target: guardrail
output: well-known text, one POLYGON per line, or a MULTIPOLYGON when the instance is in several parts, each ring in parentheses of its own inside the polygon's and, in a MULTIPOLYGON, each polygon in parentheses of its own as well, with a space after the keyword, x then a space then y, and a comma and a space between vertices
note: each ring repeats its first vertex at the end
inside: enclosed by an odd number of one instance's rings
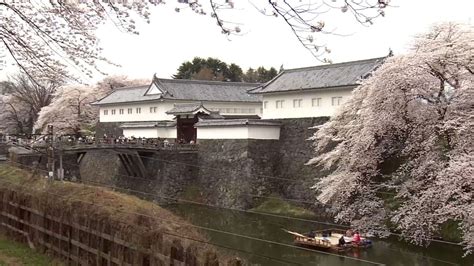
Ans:
POLYGON ((198 150, 198 144, 182 144, 168 143, 170 144, 162 143, 158 143, 154 144, 150 143, 76 143, 71 145, 63 145, 61 149, 68 150, 91 149, 136 149, 159 150, 176 150, 181 151, 179 150, 187 151, 198 150))
MULTIPOLYGON (((151 140, 120 141, 112 140, 87 141, 87 140, 82 141, 74 140, 76 141, 64 140, 54 140, 54 147, 66 150, 93 149, 136 149, 159 150, 179 150, 188 151, 197 150, 199 145, 198 144, 182 143, 176 143, 163 141, 151 140)), ((2 142, 4 143, 22 147, 27 149, 46 148, 50 145, 50 141, 42 141, 36 142, 34 141, 28 142, 24 140, 22 141, 16 141, 2 142)))

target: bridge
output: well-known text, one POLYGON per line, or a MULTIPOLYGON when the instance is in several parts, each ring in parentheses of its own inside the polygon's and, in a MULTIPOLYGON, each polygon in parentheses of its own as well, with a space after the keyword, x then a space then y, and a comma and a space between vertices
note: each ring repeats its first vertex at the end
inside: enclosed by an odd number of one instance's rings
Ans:
MULTIPOLYGON (((86 154, 103 151, 109 151, 118 157, 128 176, 145 178, 147 175, 147 166, 152 157, 161 154, 160 157, 166 156, 181 156, 178 154, 183 154, 184 158, 189 158, 184 154, 189 154, 189 156, 194 156, 191 154, 197 154, 199 145, 195 144, 184 144, 160 142, 143 142, 139 141, 131 142, 124 142, 102 141, 98 142, 74 141, 55 141, 53 145, 55 152, 55 160, 64 160, 71 164, 80 165, 86 154)), ((32 155, 47 156, 47 149, 51 144, 45 141, 27 144, 25 142, 21 144, 12 142, 8 143, 9 146, 21 148, 27 151, 27 153, 17 155, 17 157, 27 157, 32 155)))
POLYGON ((61 147, 61 152, 65 155, 70 155, 77 154, 76 161, 79 165, 87 152, 108 150, 117 154, 125 170, 129 176, 144 178, 147 177, 146 160, 154 154, 159 152, 166 151, 174 153, 197 153, 198 145, 192 144, 182 144, 150 143, 141 143, 74 143, 74 145, 66 145, 61 147))
POLYGON ((114 150, 124 150, 147 151, 152 151, 165 150, 183 152, 195 152, 199 149, 197 144, 176 144, 172 143, 170 144, 140 143, 79 143, 69 144, 67 143, 59 147, 66 153, 71 152, 86 152, 92 150, 105 150, 109 149, 114 150))
POLYGON ((165 151, 169 153, 176 153, 180 154, 185 153, 197 153, 198 149, 198 145, 194 144, 161 143, 122 142, 114 143, 105 143, 101 142, 97 143, 83 143, 77 142, 72 145, 61 145, 59 148, 64 155, 76 155, 76 163, 80 164, 87 152, 109 150, 112 152, 116 153, 128 175, 130 176, 143 178, 147 176, 146 161, 155 154, 165 151))

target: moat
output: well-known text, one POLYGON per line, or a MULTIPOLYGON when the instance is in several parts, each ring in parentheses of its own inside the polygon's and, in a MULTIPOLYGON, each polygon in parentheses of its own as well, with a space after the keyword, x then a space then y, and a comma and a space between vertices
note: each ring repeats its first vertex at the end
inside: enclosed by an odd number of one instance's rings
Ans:
MULTIPOLYGON (((292 237, 282 230, 282 228, 295 231, 305 232, 311 229, 321 229, 335 227, 311 222, 274 217, 250 213, 220 209, 190 204, 174 204, 165 207, 196 225, 209 228, 230 232, 237 235, 231 235, 217 232, 205 231, 209 237, 210 242, 223 247, 227 247, 229 252, 237 253, 254 265, 375 265, 418 265, 422 266, 447 265, 474 265, 474 255, 462 258, 463 252, 460 246, 446 244, 432 243, 427 248, 411 245, 394 237, 382 240, 374 238, 374 246, 365 250, 329 254, 318 251, 303 250, 288 246, 292 244, 292 237), (261 241, 256 238, 282 243, 286 246, 261 241), (237 234, 255 238, 254 240, 238 236, 237 234), (233 249, 241 250, 241 252, 233 251, 233 249)), ((313 220, 319 220, 315 216, 313 220)))

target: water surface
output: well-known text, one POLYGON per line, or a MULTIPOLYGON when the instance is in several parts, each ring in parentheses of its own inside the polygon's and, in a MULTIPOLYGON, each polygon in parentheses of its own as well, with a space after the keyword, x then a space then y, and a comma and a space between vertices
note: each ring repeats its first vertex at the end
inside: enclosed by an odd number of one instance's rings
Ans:
POLYGON ((260 265, 326 265, 330 266, 349 265, 418 265, 422 266, 447 265, 474 265, 474 256, 462 258, 463 252, 460 246, 436 243, 432 243, 428 248, 415 246, 399 240, 396 237, 382 240, 374 239, 374 245, 369 249, 335 253, 301 249, 294 247, 292 243, 292 236, 281 229, 286 229, 299 232, 306 232, 312 229, 322 229, 334 227, 317 223, 242 212, 190 204, 173 204, 165 207, 196 225, 229 232, 236 235, 203 230, 208 236, 211 243, 224 247, 228 247, 229 252, 234 252, 253 264, 260 265), (256 238, 268 240, 269 242, 260 241, 256 238), (284 243, 283 245, 270 242, 284 243), (236 236, 243 235, 248 237, 236 236))

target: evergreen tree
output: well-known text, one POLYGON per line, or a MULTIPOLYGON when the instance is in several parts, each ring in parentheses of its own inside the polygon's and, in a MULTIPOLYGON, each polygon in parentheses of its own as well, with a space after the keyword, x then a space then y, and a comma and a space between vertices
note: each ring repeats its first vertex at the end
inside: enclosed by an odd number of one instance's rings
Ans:
POLYGON ((177 79, 211 80, 235 82, 243 82, 263 83, 269 81, 278 74, 275 68, 272 67, 267 70, 265 67, 261 66, 256 69, 249 68, 244 75, 241 67, 234 63, 228 64, 216 58, 209 57, 207 59, 196 57, 191 61, 187 61, 181 64, 177 72, 172 78, 177 79))

